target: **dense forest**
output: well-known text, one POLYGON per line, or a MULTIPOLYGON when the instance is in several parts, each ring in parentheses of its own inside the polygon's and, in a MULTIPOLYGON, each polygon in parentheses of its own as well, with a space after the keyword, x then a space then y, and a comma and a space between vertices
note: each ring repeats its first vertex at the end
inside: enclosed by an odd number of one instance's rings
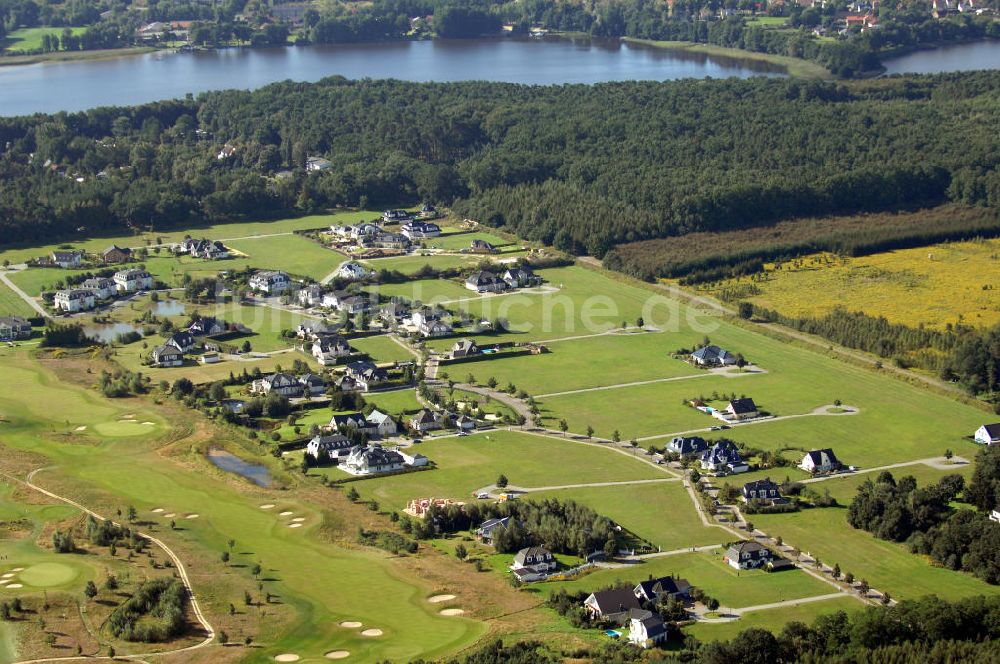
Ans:
POLYGON ((899 542, 907 542, 913 552, 929 556, 937 563, 951 569, 967 571, 991 584, 1000 584, 1000 525, 987 518, 990 511, 996 509, 1000 484, 1000 449, 986 448, 978 453, 975 472, 967 489, 961 475, 945 475, 938 483, 920 488, 912 476, 906 476, 897 481, 889 471, 883 471, 874 482, 870 480, 861 485, 848 510, 847 520, 853 527, 869 531, 879 538, 899 542), (964 490, 964 499, 978 509, 954 509, 950 505, 964 490))
POLYGON ((755 228, 798 217, 878 211, 950 201, 994 207, 1000 204, 1000 102, 1000 73, 982 72, 845 84, 765 79, 534 87, 493 83, 423 84, 329 78, 317 84, 280 83, 252 92, 228 91, 131 108, 101 108, 82 113, 0 119, 0 179, 20 186, 0 188, 0 243, 86 234, 313 211, 330 206, 368 206, 427 200, 452 205, 460 214, 572 252, 603 256, 616 244, 692 233, 755 228), (333 167, 321 173, 306 173, 304 163, 312 155, 328 156, 333 167), (232 157, 218 157, 227 143, 235 149, 232 157))

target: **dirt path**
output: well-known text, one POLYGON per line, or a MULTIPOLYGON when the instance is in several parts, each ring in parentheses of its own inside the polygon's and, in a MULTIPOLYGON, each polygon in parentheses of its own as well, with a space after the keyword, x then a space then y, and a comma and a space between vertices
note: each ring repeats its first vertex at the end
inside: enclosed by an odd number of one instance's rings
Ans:
POLYGON ((963 457, 955 456, 950 461, 941 456, 891 464, 869 468, 860 469, 849 473, 841 473, 800 480, 801 483, 814 483, 848 477, 856 475, 873 473, 916 465, 924 465, 941 470, 956 469, 971 462, 963 457))
POLYGON ((526 493, 585 488, 610 487, 628 485, 639 485, 682 481, 679 477, 618 481, 599 482, 532 487, 524 487, 509 485, 501 489, 494 484, 481 488, 474 492, 478 494, 484 492, 494 496, 498 491, 504 493, 526 493))
MULTIPOLYGON (((730 429, 805 417, 824 416, 833 417, 850 416, 860 413, 860 409, 856 407, 843 405, 826 404, 817 407, 807 413, 794 414, 772 417, 759 418, 750 421, 725 423, 730 429), (829 412, 829 409, 840 408, 843 412, 829 412)), ((642 442, 696 433, 708 432, 713 431, 712 426, 703 428, 636 438, 637 441, 642 442)))
POLYGON ((730 378, 766 374, 767 370, 759 370, 744 372, 735 372, 711 370, 691 375, 654 379, 618 384, 550 393, 536 395, 536 398, 554 397, 578 394, 598 391, 611 390, 659 383, 688 380, 706 377, 719 376, 730 378))
MULTIPOLYGON (((202 612, 191 584, 185 566, 177 555, 163 542, 150 534, 134 529, 133 532, 153 543, 166 553, 171 560, 178 575, 189 595, 192 611, 206 633, 206 638, 199 643, 186 647, 168 651, 118 655, 122 659, 131 659, 169 655, 201 649, 213 644, 215 631, 202 612)), ((12 480, 47 496, 76 508, 97 519, 108 520, 103 516, 75 501, 47 490, 33 483, 34 476, 46 468, 39 468, 30 472, 24 481, 6 473, 1 473, 12 480)), ((66 657, 52 657, 18 661, 17 664, 34 664, 43 662, 106 659, 114 659, 109 657, 91 656, 70 656, 66 657)))

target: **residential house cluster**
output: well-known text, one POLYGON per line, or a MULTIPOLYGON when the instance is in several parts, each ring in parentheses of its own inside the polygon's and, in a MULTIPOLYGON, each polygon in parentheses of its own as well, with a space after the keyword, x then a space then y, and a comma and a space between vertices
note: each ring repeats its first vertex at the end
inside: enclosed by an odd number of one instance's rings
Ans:
POLYGON ((499 274, 486 270, 476 271, 465 280, 465 287, 469 290, 479 293, 500 292, 535 285, 541 282, 540 278, 527 268, 512 267, 499 274))
POLYGON ((215 241, 207 239, 195 239, 190 236, 186 236, 176 247, 177 254, 185 254, 195 257, 210 260, 221 260, 229 257, 229 250, 225 247, 221 241, 215 241))
POLYGON ((662 616, 655 612, 643 608, 643 605, 658 604, 670 599, 685 600, 689 598, 691 587, 689 582, 671 575, 658 578, 651 578, 638 584, 632 588, 622 587, 599 591, 591 594, 584 600, 583 607, 592 620, 629 627, 628 642, 644 647, 649 647, 661 644, 667 640, 668 632, 662 616))
POLYGON ((298 376, 282 372, 268 375, 256 380, 251 383, 250 390, 252 394, 263 395, 277 394, 289 398, 305 398, 320 396, 326 392, 326 383, 320 376, 310 373, 303 374, 298 376))
POLYGON ((737 474, 747 472, 749 468, 733 441, 721 440, 702 453, 700 460, 701 468, 719 475, 737 474))
POLYGON ((133 268, 117 271, 110 279, 98 277, 87 279, 76 287, 57 291, 54 295, 53 305, 56 310, 71 313, 90 310, 94 308, 98 302, 110 299, 118 295, 123 295, 147 290, 153 287, 154 279, 150 273, 141 269, 133 268))

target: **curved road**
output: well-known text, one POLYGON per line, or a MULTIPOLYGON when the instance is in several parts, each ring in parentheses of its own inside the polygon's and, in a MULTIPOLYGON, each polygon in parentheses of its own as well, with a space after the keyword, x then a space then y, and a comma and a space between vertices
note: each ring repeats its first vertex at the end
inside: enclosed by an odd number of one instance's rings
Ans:
MULTIPOLYGON (((202 613, 185 568, 179 557, 163 542, 150 534, 136 530, 136 534, 161 548, 171 560, 183 584, 188 592, 193 613, 207 634, 204 640, 196 644, 182 648, 167 651, 118 655, 123 659, 128 659, 169 655, 200 649, 212 644, 215 637, 214 629, 202 613)), ((56 500, 68 504, 97 519, 106 520, 103 516, 73 500, 49 491, 33 483, 34 476, 46 468, 39 468, 30 472, 24 481, 6 473, 0 473, 12 480, 56 500)), ((69 656, 42 658, 20 661, 15 664, 33 664, 45 662, 72 661, 102 659, 116 659, 105 656, 69 656)))

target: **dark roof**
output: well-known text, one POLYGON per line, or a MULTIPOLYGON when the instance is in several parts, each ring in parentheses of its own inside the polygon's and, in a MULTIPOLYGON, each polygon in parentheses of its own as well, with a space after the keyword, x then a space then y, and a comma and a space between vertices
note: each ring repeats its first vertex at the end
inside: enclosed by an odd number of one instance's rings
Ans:
POLYGON ((748 398, 742 398, 730 401, 730 405, 735 414, 740 414, 753 412, 757 410, 757 408, 752 398, 746 397, 748 398))
POLYGON ((743 487, 744 493, 751 491, 759 491, 763 490, 768 491, 773 490, 777 491, 780 488, 778 484, 766 478, 764 479, 758 480, 746 483, 743 487))
POLYGON ((351 413, 333 415, 330 423, 339 428, 342 427, 358 427, 363 428, 367 426, 367 421, 361 412, 351 413))
POLYGON ((659 636, 667 632, 665 623, 661 616, 657 614, 651 614, 650 616, 639 620, 645 629, 647 637, 651 639, 659 636))
POLYGON ((741 541, 731 545, 727 550, 728 555, 731 551, 738 559, 745 553, 755 554, 761 551, 769 551, 762 545, 755 541, 741 541))
POLYGON ((695 436, 696 437, 676 437, 672 439, 668 445, 669 449, 680 454, 690 454, 704 451, 708 448, 708 444, 703 438, 695 436))
POLYGON ((991 438, 1000 438, 1000 423, 995 423, 991 424, 984 424, 983 427, 991 438))
POLYGON ((637 587, 641 589, 643 594, 648 598, 652 598, 663 593, 669 594, 684 593, 690 588, 690 583, 683 579, 676 579, 670 576, 667 576, 640 582, 637 587))
POLYGON ((614 589, 596 592, 592 594, 598 609, 603 615, 619 613, 631 609, 636 609, 641 608, 638 600, 630 589, 626 588, 614 589))
POLYGON ((806 456, 812 460, 815 465, 823 465, 823 455, 825 454, 831 464, 839 464, 840 462, 836 457, 832 449, 828 448, 817 450, 813 450, 806 453, 806 456))

